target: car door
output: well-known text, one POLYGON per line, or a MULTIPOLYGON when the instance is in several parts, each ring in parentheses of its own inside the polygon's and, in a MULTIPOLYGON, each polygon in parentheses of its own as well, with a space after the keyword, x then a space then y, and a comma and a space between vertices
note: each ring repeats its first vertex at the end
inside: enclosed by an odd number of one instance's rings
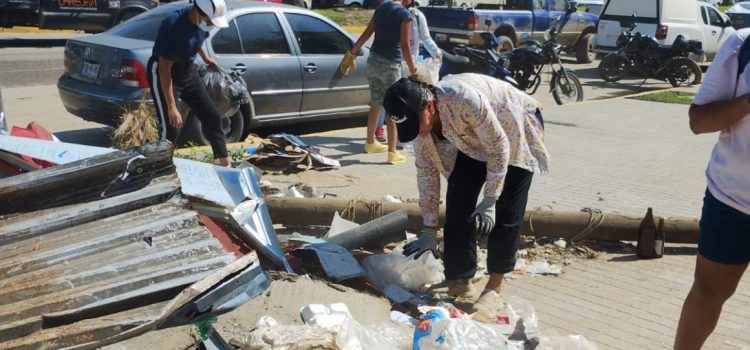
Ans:
POLYGON ((305 13, 288 11, 284 13, 299 50, 299 60, 302 70, 303 93, 301 115, 307 116, 346 113, 368 110, 369 91, 366 73, 365 48, 356 60, 358 68, 345 76, 339 72, 339 65, 345 54, 353 45, 351 38, 333 25, 322 19, 305 13))
POLYGON ((703 9, 701 12, 705 11, 708 23, 704 22, 705 26, 703 27, 704 35, 703 49, 706 54, 708 60, 712 60, 723 42, 734 30, 733 28, 724 26, 725 20, 717 10, 711 6, 701 5, 703 9))
POLYGON ((557 35, 557 41, 564 45, 574 45, 581 31, 579 23, 576 17, 572 16, 566 18, 567 0, 549 0, 549 9, 550 23, 548 29, 554 22, 555 24, 557 18, 566 22, 558 24, 558 26, 562 25, 562 28, 558 27, 560 29, 557 35))
POLYGON ((250 90, 255 110, 255 118, 260 121, 279 120, 299 117, 299 111, 302 99, 302 73, 298 58, 292 54, 290 42, 285 35, 276 12, 268 11, 241 14, 232 20, 229 27, 218 31, 211 37, 211 45, 214 57, 221 67, 242 72, 250 90))

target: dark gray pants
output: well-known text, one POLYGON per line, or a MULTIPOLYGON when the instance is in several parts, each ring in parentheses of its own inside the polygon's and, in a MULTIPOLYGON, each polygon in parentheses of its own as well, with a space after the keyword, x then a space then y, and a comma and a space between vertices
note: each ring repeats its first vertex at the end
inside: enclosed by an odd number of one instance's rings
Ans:
MULTIPOLYGON (((193 64, 186 64, 174 62, 171 70, 175 97, 181 99, 190 107, 192 114, 200 120, 203 134, 210 143, 215 158, 223 158, 228 156, 221 117, 209 95, 203 82, 193 64)), ((159 126, 159 136, 161 140, 168 140, 175 144, 179 137, 180 129, 173 128, 169 123, 169 116, 165 98, 160 83, 158 72, 158 58, 153 57, 149 60, 147 75, 151 93, 153 98, 159 126)), ((186 124, 188 116, 184 115, 182 121, 186 124)))

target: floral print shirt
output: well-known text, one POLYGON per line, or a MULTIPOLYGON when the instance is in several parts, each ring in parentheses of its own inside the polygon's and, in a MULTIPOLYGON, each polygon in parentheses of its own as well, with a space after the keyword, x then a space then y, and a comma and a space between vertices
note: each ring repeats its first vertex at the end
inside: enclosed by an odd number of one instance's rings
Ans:
POLYGON ((484 192, 485 198, 498 199, 501 193, 509 164, 533 172, 547 172, 549 156, 543 142, 543 126, 535 114, 541 106, 537 101, 507 83, 485 75, 473 74, 459 74, 445 77, 437 90, 437 109, 442 126, 443 141, 433 135, 416 137, 415 152, 420 207, 424 226, 437 226, 440 200, 440 175, 448 178, 453 169, 458 150, 472 158, 487 163, 487 174, 484 192))

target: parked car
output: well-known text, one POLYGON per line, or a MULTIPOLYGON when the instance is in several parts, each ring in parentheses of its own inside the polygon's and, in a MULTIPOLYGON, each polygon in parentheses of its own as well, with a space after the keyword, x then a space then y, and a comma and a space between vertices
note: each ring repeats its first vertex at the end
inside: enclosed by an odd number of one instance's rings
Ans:
POLYGON ((583 7, 585 12, 591 13, 596 15, 600 15, 602 10, 604 6, 605 0, 578 0, 576 2, 579 7, 583 7))
MULTIPOLYGON (((372 1, 364 0, 337 0, 336 6, 341 6, 355 8, 363 8, 361 7, 369 8, 367 7, 373 8, 385 2, 381 0, 376 2, 372 1)), ((417 6, 422 7, 429 5, 429 0, 415 0, 417 6)))
POLYGON ((739 29, 744 28, 750 26, 750 2, 740 2, 730 7, 725 13, 731 20, 732 24, 735 29, 739 29))
POLYGON ((626 26, 634 12, 636 13, 636 23, 639 32, 645 35, 652 35, 661 45, 671 45, 679 34, 688 39, 701 41, 704 54, 700 57, 690 56, 697 61, 703 62, 711 61, 723 43, 735 30, 729 17, 721 12, 713 5, 707 2, 695 0, 609 0, 605 6, 599 19, 594 47, 595 52, 606 53, 615 52, 617 39, 626 26))
POLYGON ((64 29, 83 30, 89 32, 100 32, 125 21, 158 5, 158 0, 12 0, 8 1, 0 1, 0 26, 8 28, 15 26, 31 26, 46 29, 64 29))
POLYGON ((4 110, 4 109, 1 90, 0 93, 0 134, 1 134, 8 131, 7 126, 7 122, 4 110))
MULTIPOLYGON (((228 8, 229 27, 225 29, 213 28, 203 48, 224 68, 242 72, 251 92, 252 103, 240 112, 226 119, 225 132, 229 141, 236 141, 245 134, 251 125, 291 123, 306 120, 364 116, 369 109, 369 93, 365 67, 369 50, 363 49, 356 62, 360 68, 345 76, 340 75, 339 64, 346 51, 352 47, 354 39, 340 27, 325 17, 312 11, 290 6, 263 2, 229 0, 228 8)), ((150 99, 145 68, 160 24, 164 17, 177 9, 192 5, 182 1, 158 7, 104 33, 69 40, 65 49, 65 72, 58 81, 58 88, 64 106, 71 113, 84 119, 116 127, 122 108, 136 104, 145 96, 150 99)), ((200 123, 181 102, 180 109, 186 120, 180 142, 193 141, 197 143, 206 143, 200 132, 200 123)))
MULTIPOLYGON (((568 7, 568 0, 506 0, 502 10, 491 10, 437 7, 428 7, 419 9, 425 14, 431 34, 439 46, 448 51, 457 44, 466 44, 479 47, 485 42, 481 37, 482 32, 494 32, 499 39, 503 50, 512 50, 523 38, 544 41, 544 33, 549 29, 553 19, 562 16, 568 7), (486 20, 490 20, 490 26, 485 25, 486 20)), ((564 46, 569 53, 575 53, 578 62, 589 63, 596 57, 591 51, 598 16, 590 13, 577 12, 572 14, 557 36, 558 42, 564 46)))

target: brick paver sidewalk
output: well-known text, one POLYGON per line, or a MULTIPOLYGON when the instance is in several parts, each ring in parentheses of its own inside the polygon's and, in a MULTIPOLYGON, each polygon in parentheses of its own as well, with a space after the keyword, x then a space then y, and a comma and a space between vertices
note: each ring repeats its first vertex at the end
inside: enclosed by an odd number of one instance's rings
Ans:
MULTIPOLYGON (((643 215, 650 205, 657 215, 699 217, 705 182, 703 172, 717 135, 694 136, 688 128, 687 106, 645 102, 627 99, 612 99, 605 102, 584 103, 576 105, 546 107, 544 114, 547 125, 546 140, 552 158, 551 173, 534 178, 528 209, 547 205, 559 210, 578 210, 589 207, 631 215, 643 215)), ((605 254, 601 259, 575 262, 559 277, 522 278, 509 281, 504 294, 522 296, 536 308, 543 326, 555 328, 562 334, 582 334, 598 343, 599 349, 665 349, 671 346, 681 305, 692 282, 695 251, 694 247, 658 260, 635 260, 629 255, 605 254)), ((278 186, 302 182, 315 186, 322 192, 336 193, 340 198, 381 198, 385 193, 415 199, 417 194, 413 162, 398 166, 385 165, 385 154, 361 154, 364 129, 358 128, 303 137, 306 141, 321 148, 325 154, 339 156, 344 166, 341 170, 326 172, 307 172, 291 176, 267 176, 278 186)), ((736 295, 727 305, 717 330, 705 349, 740 349, 750 344, 750 282, 745 281, 740 286, 736 295)))

